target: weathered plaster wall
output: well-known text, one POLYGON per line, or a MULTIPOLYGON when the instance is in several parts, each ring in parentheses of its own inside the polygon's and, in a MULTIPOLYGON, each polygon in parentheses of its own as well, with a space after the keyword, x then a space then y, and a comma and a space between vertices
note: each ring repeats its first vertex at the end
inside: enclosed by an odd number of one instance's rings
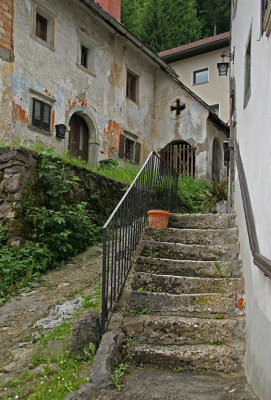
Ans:
POLYGON ((0 141, 8 141, 13 138, 12 133, 12 78, 11 78, 13 70, 13 20, 13 0, 2 0, 0 4, 0 111, 0 141))
POLYGON ((74 110, 89 119, 91 127, 91 136, 90 141, 99 149, 98 160, 118 153, 119 134, 126 130, 138 136, 138 141, 142 140, 143 131, 147 135, 151 129, 151 121, 149 117, 153 111, 153 88, 152 67, 142 56, 138 57, 137 53, 126 46, 126 42, 113 32, 109 32, 107 28, 76 1, 68 0, 39 2, 55 15, 55 26, 54 47, 53 51, 32 36, 33 12, 30 0, 16 0, 15 63, 13 78, 14 82, 14 116, 16 133, 26 142, 34 141, 38 138, 47 145, 53 145, 61 153, 67 146, 68 142, 55 137, 54 124, 64 123, 67 127, 74 110), (53 109, 51 133, 47 136, 32 127, 29 120, 31 113, 31 89, 41 94, 52 100, 53 109), (95 66, 92 73, 77 65, 78 33, 86 37, 95 47, 95 66), (140 77, 139 99, 137 104, 126 99, 126 73, 128 67, 140 77))
MULTIPOLYGON (((251 0, 248 7, 246 0, 238 0, 236 14, 232 22, 232 46, 235 46, 235 61, 232 67, 232 75, 235 79, 235 110, 234 117, 237 122, 235 129, 240 147, 241 156, 244 167, 253 212, 260 251, 265 257, 271 259, 271 248, 270 244, 271 230, 271 213, 270 209, 271 187, 269 180, 271 173, 270 159, 271 137, 270 133, 271 115, 269 111, 271 107, 270 87, 271 83, 270 69, 271 63, 271 37, 261 33, 261 1, 251 0), (246 106, 244 108, 244 84, 245 56, 250 30, 251 28, 251 94, 246 106)), ((247 319, 247 334, 246 371, 249 380, 253 385, 260 399, 267 400, 271 398, 270 372, 271 368, 271 347, 270 343, 271 329, 271 282, 253 263, 247 237, 246 227, 242 211, 242 202, 236 181, 235 207, 238 217, 240 236, 241 253, 246 284, 247 307, 246 311, 247 319)))
POLYGON ((148 140, 143 147, 144 154, 147 155, 152 148, 158 151, 171 142, 177 140, 184 140, 196 148, 196 176, 201 177, 205 177, 209 180, 211 180, 212 141, 215 136, 219 138, 221 146, 226 137, 211 121, 207 122, 209 111, 197 100, 193 97, 175 81, 168 78, 167 74, 160 70, 156 70, 155 103, 155 110, 152 136, 148 140), (175 111, 170 111, 170 106, 174 105, 177 98, 179 98, 181 102, 185 104, 185 108, 178 117, 175 111))
POLYGON ((223 142, 228 140, 228 139, 225 133, 224 133, 220 130, 208 119, 207 118, 206 124, 208 143, 207 165, 208 173, 208 179, 212 181, 212 171, 213 153, 212 155, 214 139, 216 138, 219 140, 220 146, 221 157, 220 170, 220 179, 221 181, 224 177, 226 180, 227 176, 227 168, 224 164, 224 151, 223 142))

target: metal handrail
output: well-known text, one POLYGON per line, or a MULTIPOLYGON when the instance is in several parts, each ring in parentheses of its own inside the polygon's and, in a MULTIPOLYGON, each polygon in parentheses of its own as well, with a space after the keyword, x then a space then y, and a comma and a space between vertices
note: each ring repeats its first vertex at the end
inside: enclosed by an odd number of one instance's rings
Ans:
POLYGON ((249 193, 246 178, 238 144, 235 138, 234 143, 235 157, 238 173, 243 204, 248 233, 249 241, 254 263, 267 277, 271 278, 271 260, 267 258, 260 253, 255 224, 249 193))
POLYGON ((130 268, 132 258, 143 229, 147 223, 147 210, 156 208, 171 211, 175 211, 177 206, 178 184, 178 173, 152 151, 132 183, 103 227, 103 264, 102 287, 102 302, 101 333, 104 333, 111 313, 116 302, 119 296, 130 268))

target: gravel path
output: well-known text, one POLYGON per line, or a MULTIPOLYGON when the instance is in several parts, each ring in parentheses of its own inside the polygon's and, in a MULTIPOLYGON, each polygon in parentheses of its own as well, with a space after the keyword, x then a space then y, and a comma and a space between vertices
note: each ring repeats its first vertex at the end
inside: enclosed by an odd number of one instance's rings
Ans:
POLYGON ((94 296, 94 287, 93 283, 97 278, 101 277, 102 259, 102 247, 94 246, 88 248, 85 252, 77 256, 72 259, 60 269, 48 272, 44 277, 41 284, 34 288, 25 288, 12 298, 0 308, 0 360, 1 380, 8 381, 21 374, 24 369, 28 367, 31 361, 31 356, 36 350, 36 346, 33 340, 43 332, 61 323, 63 319, 71 317, 82 301, 84 295, 94 296))

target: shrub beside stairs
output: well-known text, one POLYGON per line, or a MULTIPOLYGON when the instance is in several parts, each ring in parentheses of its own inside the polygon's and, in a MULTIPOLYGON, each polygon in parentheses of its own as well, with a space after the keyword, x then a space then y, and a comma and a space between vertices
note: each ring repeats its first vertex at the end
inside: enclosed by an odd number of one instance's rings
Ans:
POLYGON ((212 373, 237 373, 242 371, 245 344, 244 340, 245 324, 243 305, 243 280, 241 272, 241 264, 238 260, 239 247, 234 215, 227 214, 215 215, 193 214, 173 214, 170 219, 168 229, 159 229, 147 228, 141 241, 136 258, 118 305, 121 310, 128 310, 128 317, 123 319, 122 327, 127 337, 134 338, 134 360, 139 363, 145 363, 178 370, 212 373))

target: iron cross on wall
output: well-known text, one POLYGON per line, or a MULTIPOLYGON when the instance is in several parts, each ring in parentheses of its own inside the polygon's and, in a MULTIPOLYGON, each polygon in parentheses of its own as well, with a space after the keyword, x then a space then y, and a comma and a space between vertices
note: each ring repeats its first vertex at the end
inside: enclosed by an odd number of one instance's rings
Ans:
POLYGON ((185 104, 180 102, 180 99, 178 99, 175 101, 175 105, 172 105, 170 108, 171 111, 176 111, 176 115, 180 115, 181 111, 185 109, 185 104))

